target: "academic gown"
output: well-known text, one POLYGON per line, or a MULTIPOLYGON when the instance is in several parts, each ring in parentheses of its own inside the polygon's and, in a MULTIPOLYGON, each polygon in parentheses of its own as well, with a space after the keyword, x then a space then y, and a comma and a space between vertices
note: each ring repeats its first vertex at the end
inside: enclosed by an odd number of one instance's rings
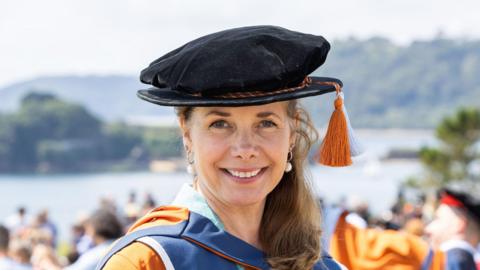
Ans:
MULTIPOLYGON (((182 270, 187 269, 210 270, 214 269, 231 270, 269 269, 265 254, 260 250, 225 231, 220 220, 208 206, 204 198, 189 186, 184 186, 171 206, 159 207, 135 223, 129 231, 127 235, 116 242, 110 251, 98 265, 96 269, 113 270, 123 269, 128 270, 134 269, 151 270, 169 270, 173 269, 182 270)), ((328 254, 324 253, 319 261, 315 266, 313 270, 340 270, 345 269, 331 258, 328 254)))

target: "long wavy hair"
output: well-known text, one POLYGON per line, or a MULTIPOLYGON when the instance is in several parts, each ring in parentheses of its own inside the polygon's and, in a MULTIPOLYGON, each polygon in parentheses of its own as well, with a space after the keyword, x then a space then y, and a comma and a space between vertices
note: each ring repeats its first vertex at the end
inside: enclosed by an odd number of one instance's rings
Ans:
MULTIPOLYGON (((311 269, 321 256, 321 246, 320 209, 311 191, 311 185, 306 176, 308 154, 312 146, 316 142, 318 135, 308 114, 295 99, 287 103, 287 114, 290 119, 291 126, 296 134, 296 141, 291 162, 293 166, 291 171, 284 174, 280 182, 267 197, 259 234, 260 243, 267 256, 267 261, 273 270, 300 270, 311 269)), ((189 107, 175 107, 176 114, 187 122, 194 108, 189 107)))

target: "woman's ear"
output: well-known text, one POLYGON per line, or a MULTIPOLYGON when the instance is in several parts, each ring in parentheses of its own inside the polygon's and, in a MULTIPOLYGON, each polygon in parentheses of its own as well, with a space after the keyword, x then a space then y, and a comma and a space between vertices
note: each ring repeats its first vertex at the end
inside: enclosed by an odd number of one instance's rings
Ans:
POLYGON ((186 150, 189 151, 192 147, 192 141, 190 135, 190 131, 188 126, 184 117, 179 117, 178 119, 179 121, 180 129, 182 136, 183 143, 186 150))
POLYGON ((296 112, 291 124, 291 126, 290 124, 292 131, 291 129, 290 141, 290 145, 295 145, 297 136, 297 130, 299 129, 300 123, 300 112, 296 112))

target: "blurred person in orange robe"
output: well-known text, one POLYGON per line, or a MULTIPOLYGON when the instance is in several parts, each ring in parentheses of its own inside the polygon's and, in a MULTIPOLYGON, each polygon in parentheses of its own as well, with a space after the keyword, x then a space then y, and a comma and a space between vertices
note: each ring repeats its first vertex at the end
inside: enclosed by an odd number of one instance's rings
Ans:
POLYGON ((448 254, 452 254, 449 258, 451 263, 457 263, 462 265, 462 269, 475 269, 475 258, 477 258, 477 268, 480 268, 479 254, 475 248, 480 242, 480 203, 466 193, 446 189, 441 192, 440 204, 435 212, 435 216, 431 223, 426 228, 426 232, 433 246, 448 254))
POLYGON ((402 231, 370 229, 363 229, 349 223, 346 218, 348 212, 338 209, 325 209, 324 214, 324 242, 333 257, 349 269, 368 270, 478 270, 473 260, 476 254, 474 247, 479 242, 477 217, 480 217, 479 204, 465 194, 461 195, 443 192, 442 202, 436 212, 436 216, 426 229, 433 241, 432 245, 419 236, 402 231), (445 194, 449 194, 453 196, 445 197, 445 194))

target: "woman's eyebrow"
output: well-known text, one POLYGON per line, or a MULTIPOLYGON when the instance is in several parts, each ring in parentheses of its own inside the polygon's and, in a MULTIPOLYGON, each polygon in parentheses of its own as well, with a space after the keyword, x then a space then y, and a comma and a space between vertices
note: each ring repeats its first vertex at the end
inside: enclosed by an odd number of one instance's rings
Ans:
POLYGON ((214 115, 222 116, 223 117, 227 117, 231 115, 230 113, 222 111, 214 110, 212 110, 208 112, 205 116, 214 115))
POLYGON ((257 114, 257 117, 261 118, 265 118, 271 116, 277 117, 277 118, 281 119, 278 115, 273 112, 267 111, 265 112, 261 112, 257 114))

